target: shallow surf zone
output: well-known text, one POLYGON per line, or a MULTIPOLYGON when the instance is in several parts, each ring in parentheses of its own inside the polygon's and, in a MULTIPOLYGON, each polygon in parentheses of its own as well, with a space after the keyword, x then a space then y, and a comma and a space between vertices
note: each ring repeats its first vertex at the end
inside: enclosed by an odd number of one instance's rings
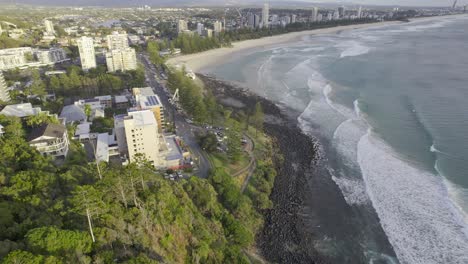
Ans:
POLYGON ((448 196, 447 191, 440 177, 429 172, 423 171, 411 166, 400 158, 394 151, 370 131, 360 139, 358 146, 358 160, 365 183, 367 192, 378 215, 383 228, 401 263, 468 263, 468 241, 462 219, 459 213, 454 207, 448 196))
POLYGON ((308 85, 312 100, 298 119, 301 129, 306 133, 328 139, 333 151, 324 155, 339 160, 334 164, 330 164, 329 170, 332 178, 339 187, 347 203, 356 206, 372 206, 376 211, 382 226, 401 263, 468 263, 468 239, 463 218, 451 200, 443 178, 433 173, 413 166, 411 161, 404 160, 389 146, 370 131, 366 116, 360 109, 360 101, 356 98, 353 110, 334 101, 335 93, 348 88, 335 86, 323 77, 309 62, 300 65, 295 69, 306 70, 309 74, 308 85))

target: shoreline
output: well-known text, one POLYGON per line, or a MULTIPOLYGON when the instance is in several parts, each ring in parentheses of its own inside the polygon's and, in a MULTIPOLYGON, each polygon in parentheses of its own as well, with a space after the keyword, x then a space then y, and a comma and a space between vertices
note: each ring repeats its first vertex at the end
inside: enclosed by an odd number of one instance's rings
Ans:
MULTIPOLYGON (((236 111, 254 108, 257 102, 261 103, 265 114, 264 133, 271 137, 275 143, 277 151, 285 159, 281 164, 277 163, 276 168, 277 174, 270 197, 273 207, 262 212, 264 219, 264 224, 261 230, 256 235, 256 243, 254 247, 268 263, 367 263, 366 249, 355 239, 362 236, 362 226, 366 226, 377 234, 384 234, 380 226, 372 224, 379 221, 376 217, 370 222, 359 220, 359 214, 356 208, 349 206, 338 187, 329 174, 320 150, 321 144, 318 139, 304 133, 299 126, 295 116, 299 114, 293 110, 282 109, 273 102, 239 86, 205 75, 197 74, 204 84, 206 89, 210 89, 221 104, 236 111), (335 229, 339 231, 331 237, 327 230, 335 229), (227 99, 242 102, 242 105, 232 104, 227 99), (339 244, 328 242, 330 238, 339 244), (347 217, 340 217, 343 212, 347 217)), ((390 256, 396 256, 386 237, 377 246, 378 251, 390 256)))
POLYGON ((266 48, 270 46, 277 45, 297 40, 303 37, 307 36, 323 34, 337 33, 344 30, 351 30, 385 26, 403 23, 402 21, 386 21, 382 22, 368 23, 333 27, 293 32, 255 39, 245 40, 232 43, 232 47, 223 47, 192 54, 183 55, 168 59, 166 63, 170 66, 182 65, 194 72, 198 72, 204 68, 210 66, 214 66, 218 63, 222 63, 222 59, 237 52, 259 48, 266 48))
POLYGON ((276 164, 277 174, 270 199, 273 203, 274 207, 263 212, 265 224, 256 236, 256 242, 255 246, 261 257, 270 263, 330 263, 325 257, 320 255, 311 244, 306 242, 302 233, 300 214, 304 206, 302 200, 303 192, 307 190, 302 187, 307 186, 306 179, 300 175, 313 170, 313 165, 318 158, 317 151, 317 144, 314 139, 302 133, 294 119, 284 114, 282 110, 274 103, 253 93, 231 84, 206 75, 197 74, 204 84, 206 88, 210 89, 223 106, 241 110, 246 107, 254 108, 256 103, 260 102, 265 113, 264 133, 271 137, 279 148, 278 152, 285 158, 282 165, 276 164), (244 106, 236 106, 222 101, 227 98, 241 101, 244 106), (295 251, 290 251, 288 247, 294 247, 295 251))
POLYGON ((166 64, 170 66, 184 66, 196 73, 207 67, 212 67, 220 63, 223 63, 223 59, 238 52, 255 49, 264 48, 297 40, 303 37, 324 34, 337 33, 346 30, 365 29, 375 27, 382 27, 391 25, 395 25, 414 22, 418 21, 431 20, 443 17, 454 16, 466 16, 466 14, 458 14, 455 15, 410 18, 408 22, 398 21, 388 21, 340 26, 316 29, 293 32, 255 39, 233 42, 231 47, 223 47, 209 50, 202 52, 174 57, 168 59, 166 64))

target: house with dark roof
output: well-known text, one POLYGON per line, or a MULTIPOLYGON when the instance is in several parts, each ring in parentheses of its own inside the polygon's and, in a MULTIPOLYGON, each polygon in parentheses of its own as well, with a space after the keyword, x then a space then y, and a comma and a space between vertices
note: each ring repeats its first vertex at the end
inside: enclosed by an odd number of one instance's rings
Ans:
POLYGON ((59 124, 42 124, 42 125, 33 129, 29 135, 27 139, 30 146, 36 148, 42 155, 47 156, 51 156, 55 158, 66 157, 69 149, 69 143, 66 126, 59 124))

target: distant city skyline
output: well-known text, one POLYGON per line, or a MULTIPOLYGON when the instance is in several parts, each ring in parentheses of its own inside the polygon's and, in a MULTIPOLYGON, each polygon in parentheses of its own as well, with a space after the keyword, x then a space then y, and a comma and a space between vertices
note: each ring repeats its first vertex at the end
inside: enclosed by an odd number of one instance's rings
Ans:
MULTIPOLYGON (((65 6, 69 5, 78 6, 82 5, 85 6, 130 6, 141 5, 168 6, 175 5, 173 6, 187 5, 194 6, 194 2, 189 0, 0 0, 0 4, 12 4, 16 3, 21 4, 50 5, 65 6)), ((310 3, 316 5, 324 4, 363 5, 376 5, 389 6, 393 5, 408 6, 452 6, 454 0, 344 0, 340 1, 332 0, 321 0, 317 1, 307 0, 274 0, 272 1, 265 1, 273 4, 280 4, 287 5, 288 2, 296 4, 301 3, 305 4, 310 3)), ((222 6, 226 4, 233 5, 237 4, 244 5, 251 3, 257 5, 265 2, 261 0, 240 0, 230 1, 202 0, 196 4, 203 5, 213 5, 222 6)), ((458 6, 468 5, 468 0, 458 1, 458 6)))

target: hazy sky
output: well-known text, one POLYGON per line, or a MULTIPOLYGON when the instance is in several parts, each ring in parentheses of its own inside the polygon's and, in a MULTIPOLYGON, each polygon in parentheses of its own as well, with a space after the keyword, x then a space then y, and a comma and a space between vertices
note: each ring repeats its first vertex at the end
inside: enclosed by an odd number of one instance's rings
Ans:
MULTIPOLYGON (((0 3, 17 3, 40 4, 49 4, 66 5, 70 3, 77 5, 83 4, 88 5, 93 3, 97 5, 111 5, 115 4, 120 5, 125 4, 123 5, 148 4, 156 5, 161 4, 166 5, 169 3, 188 3, 193 5, 199 1, 195 0, 174 0, 170 1, 166 0, 93 0, 95 1, 87 0, 10 0, 0 0, 0 3)), ((392 5, 415 6, 451 6, 454 0, 269 0, 272 2, 284 2, 285 4, 289 1, 296 1, 316 3, 342 3, 344 4, 349 3, 376 5, 392 5)), ((226 2, 234 3, 237 2, 243 3, 254 2, 256 3, 263 2, 262 0, 223 0, 219 1, 207 0, 209 1, 199 0, 201 2, 216 2, 222 5, 226 2)), ((464 5, 468 4, 468 0, 458 0, 459 5, 464 5)))

